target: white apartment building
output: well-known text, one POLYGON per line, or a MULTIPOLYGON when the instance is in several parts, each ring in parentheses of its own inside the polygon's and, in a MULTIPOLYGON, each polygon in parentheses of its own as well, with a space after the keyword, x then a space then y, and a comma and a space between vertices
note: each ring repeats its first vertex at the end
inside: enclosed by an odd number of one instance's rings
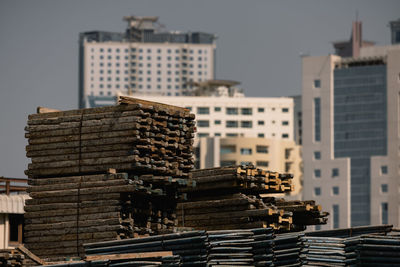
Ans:
POLYGON ((212 137, 216 136, 223 137, 256 137, 288 140, 294 141, 293 126, 293 113, 294 103, 293 98, 287 97, 272 98, 262 97, 252 97, 206 96, 178 96, 174 97, 156 96, 138 96, 139 98, 151 101, 159 102, 187 108, 191 110, 196 116, 197 137, 212 137))
POLYGON ((94 32, 80 33, 79 108, 109 105, 114 104, 116 92, 146 95, 176 96, 189 95, 193 87, 187 82, 214 79, 215 69, 215 36, 211 34, 198 32, 187 33, 175 32, 158 32, 155 23, 158 18, 150 17, 128 17, 129 26, 126 33, 94 32))
POLYGON ((329 221, 322 229, 340 228, 363 225, 392 224, 398 227, 400 223, 400 85, 400 45, 385 47, 361 47, 358 57, 344 58, 333 55, 303 58, 302 65, 303 80, 302 85, 303 156, 304 174, 303 199, 314 199, 331 214, 329 221))

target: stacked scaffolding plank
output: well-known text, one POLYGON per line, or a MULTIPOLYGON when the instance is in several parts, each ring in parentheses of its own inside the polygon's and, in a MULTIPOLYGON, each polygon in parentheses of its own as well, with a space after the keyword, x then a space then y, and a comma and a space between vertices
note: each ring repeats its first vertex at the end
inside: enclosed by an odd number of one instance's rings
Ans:
POLYGON ((357 247, 359 256, 359 266, 400 266, 400 232, 393 232, 385 236, 381 235, 367 235, 361 236, 359 246, 357 247))
POLYGON ((29 115, 26 137, 29 143, 26 148, 27 155, 31 160, 26 173, 30 179, 28 191, 32 199, 26 202, 25 233, 27 247, 37 255, 53 259, 71 256, 82 256, 84 243, 135 237, 142 235, 164 234, 176 231, 177 221, 175 212, 177 199, 183 197, 178 188, 196 185, 190 179, 190 171, 193 167, 192 147, 195 128, 194 116, 187 109, 129 98, 122 98, 118 106, 64 111, 54 111, 29 115))
POLYGON ((262 227, 272 227, 278 232, 301 231, 305 229, 306 225, 323 224, 327 222, 328 213, 321 211, 321 207, 313 201, 287 201, 270 197, 265 197, 265 194, 286 193, 293 189, 292 181, 293 175, 262 170, 250 165, 246 166, 235 166, 196 170, 192 171, 192 178, 196 183, 196 187, 184 188, 181 191, 187 194, 188 201, 179 203, 177 209, 178 220, 180 226, 191 227, 197 229, 214 230, 247 229, 262 227))
POLYGON ((63 176, 78 174, 93 173, 103 173, 112 168, 122 171, 148 174, 171 175, 175 177, 188 177, 193 165, 192 148, 194 133, 194 116, 184 109, 169 109, 164 106, 137 104, 122 104, 117 106, 35 114, 29 115, 26 137, 28 138, 27 155, 32 161, 25 173, 30 177, 63 176))

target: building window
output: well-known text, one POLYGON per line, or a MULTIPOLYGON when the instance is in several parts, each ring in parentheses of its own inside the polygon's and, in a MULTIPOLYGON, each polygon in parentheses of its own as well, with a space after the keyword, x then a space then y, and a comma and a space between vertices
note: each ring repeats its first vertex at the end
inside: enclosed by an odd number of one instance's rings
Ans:
POLYGON ((387 193, 388 191, 388 185, 386 184, 382 184, 381 187, 381 192, 383 193, 387 193))
POLYGON ((221 120, 215 120, 214 123, 216 125, 220 125, 221 124, 221 120))
POLYGON ((289 109, 287 108, 282 108, 282 112, 284 113, 288 113, 289 111, 289 109))
POLYGON ((258 133, 258 137, 260 138, 264 138, 265 136, 265 134, 263 133, 258 133))
POLYGON ((382 203, 381 204, 381 224, 388 224, 388 203, 386 202, 382 203))
POLYGON ((204 137, 208 137, 209 135, 209 133, 198 133, 198 136, 199 138, 204 137))
POLYGON ((290 172, 292 164, 292 162, 286 162, 285 165, 285 172, 290 172))
POLYGON ((285 133, 283 135, 282 133, 282 138, 288 138, 289 136, 289 134, 285 133))
POLYGON ((335 186, 332 188, 332 194, 335 195, 339 195, 339 187, 335 186))
POLYGON ((321 176, 321 170, 319 169, 315 169, 314 172, 314 177, 316 178, 320 178, 321 176))
POLYGON ((220 165, 221 167, 228 166, 236 165, 236 161, 220 161, 220 165))
POLYGON ((221 111, 221 107, 214 107, 214 111, 216 112, 220 112, 221 111))
POLYGON ((332 171, 332 177, 336 177, 339 176, 339 169, 337 168, 333 168, 332 171))
POLYGON ((317 142, 319 142, 321 137, 320 118, 320 98, 314 98, 314 140, 317 142))
POLYGON ((315 186, 314 191, 315 196, 317 196, 321 195, 321 188, 320 187, 316 187, 315 186))
POLYGON ((384 166, 381 166, 381 174, 387 174, 388 172, 388 168, 385 164, 384 166))
POLYGON ((317 80, 314 80, 314 88, 320 88, 321 86, 321 81, 319 79, 315 79, 317 80))
POLYGON ((218 137, 221 136, 221 133, 216 133, 214 134, 217 138, 218 135, 218 137))
POLYGON ((264 108, 258 108, 258 112, 261 113, 265 112, 264 111, 264 108))
POLYGON ((258 123, 258 125, 264 125, 265 123, 263 120, 259 120, 258 123))
POLYGON ((209 121, 207 120, 198 120, 197 123, 198 127, 209 127, 209 121))
POLYGON ((226 108, 226 114, 231 115, 238 115, 238 108, 226 108))
POLYGON ((198 107, 197 109, 197 113, 200 114, 210 114, 209 107, 198 107))
POLYGON ((241 121, 241 127, 244 128, 252 128, 252 121, 241 121))
POLYGON ((248 161, 242 161, 241 160, 240 165, 249 166, 247 165, 252 165, 252 162, 248 161))
POLYGON ((241 148, 240 150, 240 154, 243 155, 251 155, 252 153, 252 149, 250 148, 241 148))
POLYGON ((268 167, 269 163, 268 161, 256 161, 256 165, 259 167, 268 167))
POLYGON ((333 205, 332 209, 333 217, 333 227, 334 229, 339 228, 339 205, 333 205))
POLYGON ((316 160, 320 160, 321 159, 321 155, 320 151, 314 151, 314 159, 316 160))
POLYGON ((229 128, 238 128, 238 121, 226 121, 226 127, 229 128))
POLYGON ((21 214, 8 214, 9 222, 9 237, 10 245, 21 243, 23 242, 23 228, 24 216, 21 214))
POLYGON ((257 145, 256 148, 256 152, 258 153, 262 153, 267 154, 268 152, 268 146, 257 145))
POLYGON ((282 121, 282 125, 286 126, 290 124, 289 123, 288 121, 282 121))
POLYGON ((241 114, 244 115, 252 115, 252 108, 241 108, 241 114))
POLYGON ((291 148, 287 148, 286 150, 285 148, 285 159, 289 159, 291 154, 292 149, 291 148))
POLYGON ((221 145, 220 149, 220 153, 221 155, 225 154, 236 153, 236 146, 234 145, 221 145))
POLYGON ((226 133, 226 137, 236 137, 239 135, 236 133, 226 133))

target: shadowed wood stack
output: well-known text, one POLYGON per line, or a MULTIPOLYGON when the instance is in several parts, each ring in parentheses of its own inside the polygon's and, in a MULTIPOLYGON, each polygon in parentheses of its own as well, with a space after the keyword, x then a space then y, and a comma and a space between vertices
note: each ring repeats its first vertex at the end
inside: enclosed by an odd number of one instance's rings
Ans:
POLYGON ((258 169, 251 165, 246 166, 233 166, 196 170, 192 171, 192 178, 196 183, 196 187, 182 188, 181 191, 187 193, 188 201, 177 204, 177 212, 179 225, 196 229, 215 230, 246 229, 262 227, 271 227, 278 232, 303 231, 307 225, 326 224, 328 213, 321 211, 321 207, 313 201, 288 201, 265 196, 269 194, 287 193, 293 190, 292 180, 293 176, 289 174, 273 172, 258 169))
POLYGON ((31 178, 36 177, 76 175, 99 173, 104 173, 110 168, 116 169, 120 172, 150 173, 154 174, 188 178, 194 162, 192 154, 195 127, 194 116, 186 109, 129 98, 122 98, 118 106, 33 114, 29 116, 26 136, 29 143, 26 147, 27 155, 32 161, 28 166, 26 173, 31 178))
POLYGON ((26 172, 29 178, 29 186, 28 191, 32 199, 26 202, 25 211, 25 237, 27 248, 37 255, 54 260, 58 260, 66 257, 83 255, 82 243, 129 238, 145 235, 165 234, 176 231, 177 221, 175 212, 177 200, 183 197, 178 188, 196 185, 190 178, 190 171, 193 167, 192 147, 195 128, 194 116, 187 109, 129 98, 122 98, 118 106, 64 111, 57 111, 39 108, 37 114, 29 115, 26 137, 29 143, 26 148, 27 154, 31 161, 26 172))

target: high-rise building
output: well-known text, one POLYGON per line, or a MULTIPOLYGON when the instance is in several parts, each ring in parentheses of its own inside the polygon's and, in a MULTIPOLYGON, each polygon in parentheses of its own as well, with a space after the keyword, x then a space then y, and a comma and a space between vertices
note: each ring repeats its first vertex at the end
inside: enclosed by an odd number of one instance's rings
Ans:
POLYGON ((389 25, 391 29, 391 43, 394 44, 400 44, 400 18, 398 19, 390 22, 389 25))
POLYGON ((216 35, 200 32, 191 32, 161 31, 161 26, 157 23, 158 17, 139 17, 131 16, 123 18, 128 22, 128 27, 125 33, 119 33, 99 31, 85 32, 80 34, 79 43, 79 108, 90 107, 114 104, 117 92, 125 94, 173 96, 190 95, 193 87, 190 83, 213 79, 215 75, 215 63, 216 35))
POLYGON ((304 182, 303 195, 304 199, 313 198, 331 213, 330 223, 322 228, 334 228, 376 224, 388 224, 400 225, 400 119, 400 45, 383 47, 372 46, 360 48, 358 57, 346 58, 334 55, 314 57, 302 57, 302 93, 304 182))

